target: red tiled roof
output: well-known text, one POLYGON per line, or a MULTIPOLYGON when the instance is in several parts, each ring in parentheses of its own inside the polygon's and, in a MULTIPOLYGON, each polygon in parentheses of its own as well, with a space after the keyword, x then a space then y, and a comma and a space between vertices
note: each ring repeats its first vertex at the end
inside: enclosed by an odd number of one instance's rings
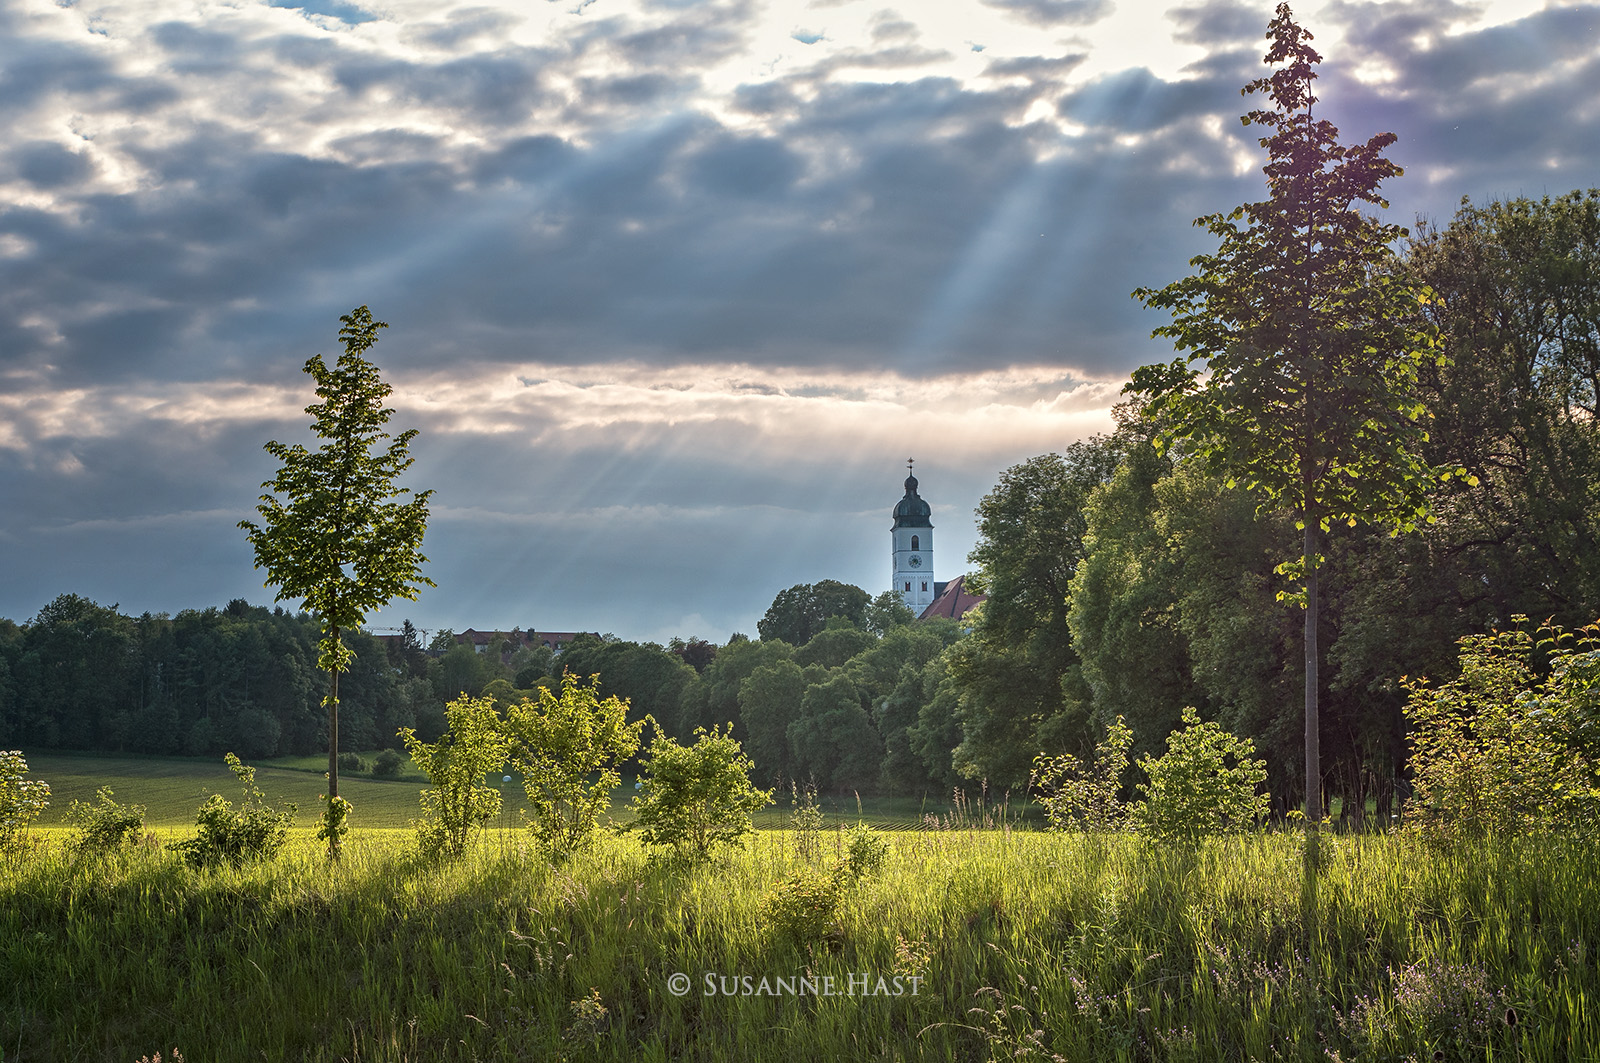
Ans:
POLYGON ((986 600, 986 595, 972 594, 964 589, 965 575, 957 577, 946 584, 939 595, 923 610, 917 619, 926 619, 934 617, 948 617, 958 619, 975 606, 986 600))

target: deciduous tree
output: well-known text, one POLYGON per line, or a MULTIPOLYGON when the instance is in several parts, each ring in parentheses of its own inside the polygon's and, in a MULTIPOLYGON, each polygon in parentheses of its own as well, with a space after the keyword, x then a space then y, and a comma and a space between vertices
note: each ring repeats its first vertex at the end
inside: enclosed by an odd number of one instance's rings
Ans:
MULTIPOLYGON (((301 599, 323 624, 317 664, 329 673, 328 714, 329 762, 327 799, 332 810, 337 795, 339 675, 350 667, 354 653, 341 642, 341 632, 361 625, 367 613, 397 597, 415 600, 422 585, 434 585, 420 571, 426 559, 420 552, 432 491, 414 493, 397 485, 398 478, 413 463, 408 451, 415 429, 392 436, 384 429, 394 411, 383 404, 393 389, 381 379, 377 366, 363 357, 386 324, 375 320, 363 305, 341 319, 340 337, 345 349, 332 368, 317 354, 303 368, 313 378, 320 401, 305 407, 321 445, 315 450, 271 440, 264 448, 283 464, 257 506, 263 523, 240 521, 254 549, 256 567, 268 570, 267 585, 278 585, 276 600, 301 599)), ((338 857, 337 835, 330 840, 330 856, 338 857)))
POLYGON ((1150 412, 1164 423, 1163 443, 1184 440, 1218 470, 1256 495, 1262 510, 1289 509, 1303 530, 1302 558, 1283 567, 1304 574, 1307 869, 1317 865, 1316 829, 1322 817, 1318 727, 1318 537, 1335 523, 1369 522, 1397 532, 1412 529, 1428 512, 1423 490, 1434 477, 1418 455, 1426 434, 1416 390, 1419 366, 1440 356, 1435 333, 1421 315, 1426 291, 1398 266, 1393 245, 1405 231, 1364 214, 1360 204, 1386 207, 1378 185, 1403 171, 1382 154, 1397 137, 1380 133, 1361 145, 1344 146, 1334 125, 1315 116, 1312 84, 1320 58, 1284 3, 1269 25, 1267 63, 1278 68, 1242 91, 1265 94, 1272 106, 1248 112, 1242 121, 1266 129, 1268 199, 1196 221, 1221 240, 1218 251, 1191 259, 1196 273, 1160 289, 1140 288, 1134 296, 1173 315, 1173 324, 1155 330, 1185 352, 1170 364, 1146 366, 1136 372, 1128 390, 1148 398, 1150 412))

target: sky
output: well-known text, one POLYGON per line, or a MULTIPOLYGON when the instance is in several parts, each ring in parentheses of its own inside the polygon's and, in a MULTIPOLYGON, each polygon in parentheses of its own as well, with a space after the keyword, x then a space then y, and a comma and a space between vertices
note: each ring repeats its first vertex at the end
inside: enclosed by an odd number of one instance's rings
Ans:
MULTIPOLYGON (((424 571, 438 585, 368 617, 371 628, 593 630, 646 641, 750 633, 778 590, 827 578, 887 590, 890 516, 911 459, 933 513, 935 577, 960 575, 976 536, 974 509, 1005 468, 1110 428, 1109 410, 1135 366, 1173 357, 1149 332, 1166 321, 1129 295, 1185 276, 1189 258, 1214 246, 1191 220, 1265 195, 1256 130, 1241 127, 1242 85, 1261 74, 1270 5, 1214 0, 529 0, 464 4, 427 0, 0 0, 0 615, 24 622, 62 592, 135 614, 274 599, 238 525, 276 470, 265 441, 310 444, 308 357, 338 355, 339 316, 362 304, 390 325, 371 354, 392 386, 393 429, 417 428, 407 486, 434 489, 424 571)), ((1352 142, 1391 130, 1405 175, 1387 185, 1389 221, 1446 223, 1461 200, 1556 194, 1600 183, 1600 4, 1338 0, 1295 8, 1322 55, 1319 110, 1352 142)))

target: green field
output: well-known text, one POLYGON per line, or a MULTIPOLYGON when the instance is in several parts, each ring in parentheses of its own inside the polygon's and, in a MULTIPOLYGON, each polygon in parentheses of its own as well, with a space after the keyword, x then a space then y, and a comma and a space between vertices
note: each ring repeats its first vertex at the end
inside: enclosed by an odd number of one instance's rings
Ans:
MULTIPOLYGON (((1167 851, 1138 838, 969 830, 896 833, 885 869, 846 889, 837 916, 809 941, 786 938, 763 909, 763 897, 802 860, 792 832, 759 832, 742 854, 692 870, 650 863, 633 838, 608 838, 566 867, 554 868, 493 830, 464 861, 439 866, 407 855, 408 831, 354 831, 343 864, 330 868, 307 830, 272 865, 199 873, 155 848, 95 862, 71 857, 57 829, 27 855, 0 862, 0 1057, 9 1062, 131 1061, 177 1048, 187 1061, 683 1060, 1258 1060, 1594 1060, 1600 1057, 1600 862, 1592 851, 1552 844, 1431 854, 1401 835, 1333 839, 1317 920, 1302 910, 1297 839, 1278 833, 1217 840, 1192 853, 1167 851)), ((833 861, 837 836, 827 832, 816 861, 833 861)))
MULTIPOLYGON (((341 864, 331 866, 308 825, 272 863, 196 872, 158 843, 96 858, 72 852, 69 829, 49 825, 0 859, 0 1063, 130 1063, 178 1048, 187 1063, 534 1060, 1049 1060, 1178 1063, 1205 1061, 1600 1061, 1600 853, 1547 838, 1438 851, 1408 833, 1332 836, 1314 916, 1301 889, 1299 837, 1274 831, 1211 840, 1192 850, 1130 835, 1077 835, 979 826, 996 818, 965 807, 928 815, 919 801, 863 802, 863 814, 895 826, 885 867, 847 884, 809 929, 789 933, 769 901, 797 869, 822 877, 843 857, 855 800, 843 796, 818 835, 763 829, 740 851, 691 869, 652 859, 634 835, 603 834, 594 849, 552 868, 506 816, 488 826, 462 861, 423 860, 402 823, 415 815, 419 780, 349 780, 358 815, 341 864)), ((147 803, 161 843, 189 834, 201 788, 235 792, 226 769, 203 761, 35 756, 29 766, 56 789, 53 813, 109 783, 123 800, 147 803)), ((301 802, 306 825, 322 779, 316 761, 262 767, 267 792, 301 802)), ((804 910, 821 895, 789 887, 785 895, 804 910)))
MULTIPOLYGON (((41 825, 60 825, 72 800, 92 801, 99 786, 111 786, 119 803, 145 805, 148 825, 164 828, 192 826, 203 792, 217 792, 234 801, 239 795, 238 784, 220 758, 162 758, 24 753, 29 766, 28 778, 43 780, 52 787, 51 805, 39 821, 41 825)), ((352 824, 356 827, 398 828, 408 826, 420 813, 418 793, 428 782, 408 761, 398 779, 384 779, 340 773, 340 793, 354 805, 352 824)), ((325 793, 326 755, 279 758, 255 763, 256 781, 271 801, 297 804, 297 826, 314 826, 320 817, 319 795, 325 793)), ((924 817, 1016 818, 1017 805, 988 809, 954 807, 948 794, 921 797, 861 797, 860 817, 880 829, 901 830, 920 826, 924 817)), ((509 783, 500 783, 505 811, 495 822, 496 829, 516 829, 526 803, 518 775, 509 783)), ((830 824, 857 821, 857 804, 854 795, 819 795, 819 803, 830 824)), ((613 796, 612 817, 625 823, 635 779, 626 776, 613 796)), ((787 826, 787 794, 782 801, 756 816, 757 827, 765 829, 787 826)), ((364 753, 361 757, 370 762, 376 754, 364 753)))

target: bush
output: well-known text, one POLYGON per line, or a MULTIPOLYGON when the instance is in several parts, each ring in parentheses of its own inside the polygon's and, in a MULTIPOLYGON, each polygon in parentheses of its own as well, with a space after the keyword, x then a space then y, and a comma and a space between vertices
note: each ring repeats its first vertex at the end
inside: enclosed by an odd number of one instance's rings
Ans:
POLYGON ((621 780, 616 765, 638 751, 644 720, 629 725, 626 720, 628 703, 616 697, 599 699, 599 676, 592 677, 590 686, 579 686, 577 677, 567 672, 562 678, 559 697, 546 687, 537 689, 537 702, 526 699, 509 707, 506 722, 512 764, 520 771, 531 811, 529 828, 543 851, 559 860, 591 842, 602 812, 609 807, 610 795, 621 780))
POLYGON ((889 851, 888 841, 882 834, 863 823, 858 823, 846 832, 844 865, 846 876, 853 880, 879 873, 886 862, 889 851))
POLYGON ((1532 829, 1549 829, 1582 836, 1592 835, 1600 824, 1600 789, 1597 785, 1600 744, 1600 624, 1573 633, 1547 623, 1538 642, 1521 628, 1460 639, 1460 676, 1431 690, 1424 680, 1405 681, 1414 797, 1405 807, 1405 821, 1432 842, 1451 843, 1462 838, 1509 838, 1532 829), (1549 673, 1542 679, 1533 665, 1536 649, 1549 654, 1549 673))
POLYGON ((846 890, 863 878, 881 872, 890 848, 882 834, 859 822, 846 833, 845 856, 826 872, 805 863, 776 884, 762 900, 761 921, 775 933, 801 945, 840 938, 839 918, 846 890))
POLYGON ((352 774, 365 774, 369 769, 369 764, 354 752, 345 752, 338 756, 337 761, 340 771, 352 774))
POLYGON ((411 727, 399 730, 413 761, 435 786, 420 793, 424 817, 416 826, 422 851, 431 855, 462 856, 472 835, 500 811, 502 800, 500 790, 482 785, 487 773, 500 770, 506 762, 508 744, 492 699, 462 696, 446 705, 448 729, 436 743, 421 743, 411 727))
POLYGON ((776 884, 763 899, 761 906, 761 922, 773 933, 803 945, 839 935, 838 923, 843 897, 843 863, 829 873, 804 864, 776 884))
POLYGON ((1215 722, 1202 722, 1193 706, 1182 709, 1184 728, 1169 735, 1167 752, 1158 759, 1147 756, 1138 761, 1150 781, 1137 787, 1145 798, 1133 805, 1132 818, 1138 830, 1160 838, 1194 841, 1201 837, 1257 824, 1267 813, 1269 795, 1255 791, 1267 776, 1264 761, 1252 759, 1253 743, 1224 731, 1215 722))
POLYGON ((1127 825, 1128 813, 1120 798, 1121 778, 1128 765, 1133 735, 1119 715, 1096 750, 1092 764, 1085 764, 1070 754, 1048 759, 1042 755, 1035 760, 1035 778, 1050 829, 1095 832, 1123 830, 1127 825))
POLYGON ((244 789, 244 798, 237 810, 219 794, 211 794, 197 812, 197 836, 170 845, 192 868, 205 869, 225 863, 236 866, 272 859, 284 844, 297 807, 289 803, 276 810, 267 805, 264 793, 254 783, 255 768, 243 765, 231 751, 223 758, 244 789))
POLYGON ((753 830, 751 815, 772 802, 772 792, 754 789, 749 777, 751 762, 731 735, 731 724, 726 732, 697 728, 695 744, 686 748, 657 729, 644 760, 643 794, 633 801, 636 823, 646 844, 672 848, 676 856, 691 862, 705 859, 716 846, 741 846, 743 837, 753 830))
POLYGON ((373 776, 388 778, 397 776, 400 772, 406 759, 393 749, 385 749, 377 755, 373 764, 372 771, 373 776))
POLYGON ((19 750, 0 752, 0 850, 11 849, 21 844, 29 824, 49 806, 50 787, 42 781, 23 779, 28 770, 25 759, 19 750))
POLYGON ((112 852, 137 843, 144 830, 145 807, 141 805, 124 805, 115 801, 111 787, 102 787, 97 791, 95 804, 73 800, 66 815, 66 821, 76 829, 71 848, 81 853, 101 853, 112 852))

